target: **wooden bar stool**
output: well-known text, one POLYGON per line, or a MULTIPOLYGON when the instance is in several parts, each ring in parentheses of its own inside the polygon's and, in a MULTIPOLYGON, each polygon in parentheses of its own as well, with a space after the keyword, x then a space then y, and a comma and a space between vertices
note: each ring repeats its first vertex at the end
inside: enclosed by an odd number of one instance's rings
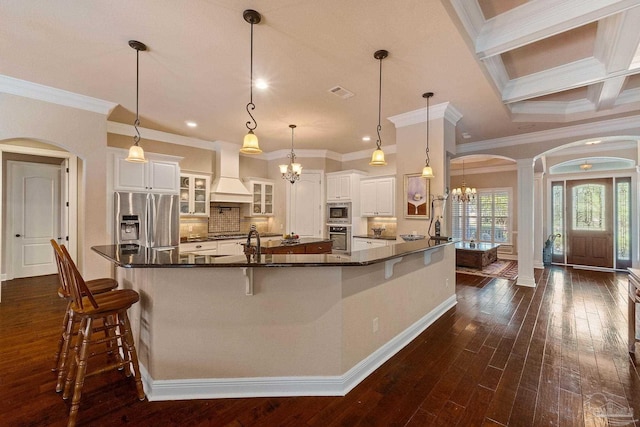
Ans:
MULTIPOLYGON (((80 319, 80 325, 76 342, 69 360, 63 395, 63 399, 68 399, 73 387, 73 394, 68 425, 75 425, 85 378, 97 374, 112 370, 123 370, 127 376, 133 375, 137 389, 138 397, 141 401, 145 399, 145 395, 141 379, 136 351, 127 312, 128 308, 140 300, 137 292, 129 289, 115 290, 96 295, 92 294, 64 246, 62 246, 63 260, 63 271, 67 276, 70 286, 72 302, 71 309, 73 315, 80 319), (90 357, 110 351, 114 349, 117 356, 114 362, 88 372, 87 368, 90 357), (104 337, 93 338, 94 320, 103 320, 104 328, 109 331, 104 337)), ((70 340, 66 340, 63 347, 68 347, 70 340)))
MULTIPOLYGON (((54 255, 57 267, 60 286, 58 288, 58 295, 62 298, 68 299, 68 303, 62 323, 62 330, 54 357, 54 366, 51 371, 58 371, 58 376, 56 386, 56 392, 61 392, 64 380, 63 374, 67 353, 62 353, 64 340, 72 337, 65 334, 74 334, 74 325, 76 322, 71 309, 71 305, 72 301, 69 281, 64 273, 64 255, 60 246, 53 238, 50 242, 54 250, 54 255)), ((99 294, 113 290, 118 287, 118 283, 115 279, 107 278, 93 279, 85 282, 92 294, 99 294)))

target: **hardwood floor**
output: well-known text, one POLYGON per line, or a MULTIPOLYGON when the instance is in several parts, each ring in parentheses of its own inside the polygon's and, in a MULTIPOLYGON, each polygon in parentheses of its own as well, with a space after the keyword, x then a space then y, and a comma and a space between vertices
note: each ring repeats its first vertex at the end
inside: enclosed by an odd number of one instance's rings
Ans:
MULTIPOLYGON (((121 425, 150 426, 174 425, 187 426, 495 426, 575 426, 640 425, 640 379, 637 366, 627 352, 626 275, 550 267, 544 270, 536 270, 537 288, 517 287, 512 281, 457 274, 458 304, 345 397, 264 398, 158 402, 137 401, 134 383, 117 372, 87 379, 78 417, 80 425, 102 426, 121 425)), ((56 377, 50 370, 65 305, 56 295, 56 275, 3 282, 0 309, 0 426, 66 425, 69 406, 54 390, 56 377)))

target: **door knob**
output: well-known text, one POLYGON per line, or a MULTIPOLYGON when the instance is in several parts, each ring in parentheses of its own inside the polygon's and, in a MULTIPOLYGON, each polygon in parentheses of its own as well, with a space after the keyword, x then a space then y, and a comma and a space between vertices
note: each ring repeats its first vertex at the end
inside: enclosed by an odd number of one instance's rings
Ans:
POLYGON ((21 237, 21 234, 16 234, 15 237, 21 237))

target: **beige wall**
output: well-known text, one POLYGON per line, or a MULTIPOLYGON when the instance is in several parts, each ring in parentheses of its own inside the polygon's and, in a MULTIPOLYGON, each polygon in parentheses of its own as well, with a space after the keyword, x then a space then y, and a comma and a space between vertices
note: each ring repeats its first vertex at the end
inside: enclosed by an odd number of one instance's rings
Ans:
POLYGON ((79 179, 78 246, 78 263, 85 276, 89 279, 110 274, 110 263, 90 251, 90 246, 101 245, 107 242, 106 225, 106 190, 107 144, 106 115, 86 111, 4 93, 0 93, 0 142, 8 140, 24 138, 49 144, 76 154, 81 162, 79 179))

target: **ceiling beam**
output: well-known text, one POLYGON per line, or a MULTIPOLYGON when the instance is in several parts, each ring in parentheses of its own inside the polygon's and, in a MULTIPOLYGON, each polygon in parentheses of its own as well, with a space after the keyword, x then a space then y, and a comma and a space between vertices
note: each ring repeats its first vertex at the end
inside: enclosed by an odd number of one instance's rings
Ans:
MULTIPOLYGON (((638 0, 532 0, 524 4, 485 21, 475 40, 476 54, 478 58, 483 59, 503 53, 601 19, 614 14, 623 12, 628 9, 638 6, 638 0)), ((473 13, 472 10, 466 13, 473 13)))
POLYGON ((605 64, 605 69, 609 73, 626 70, 629 70, 640 43, 640 12, 640 6, 622 13, 607 17, 599 22, 594 49, 594 57, 598 59, 605 64))

